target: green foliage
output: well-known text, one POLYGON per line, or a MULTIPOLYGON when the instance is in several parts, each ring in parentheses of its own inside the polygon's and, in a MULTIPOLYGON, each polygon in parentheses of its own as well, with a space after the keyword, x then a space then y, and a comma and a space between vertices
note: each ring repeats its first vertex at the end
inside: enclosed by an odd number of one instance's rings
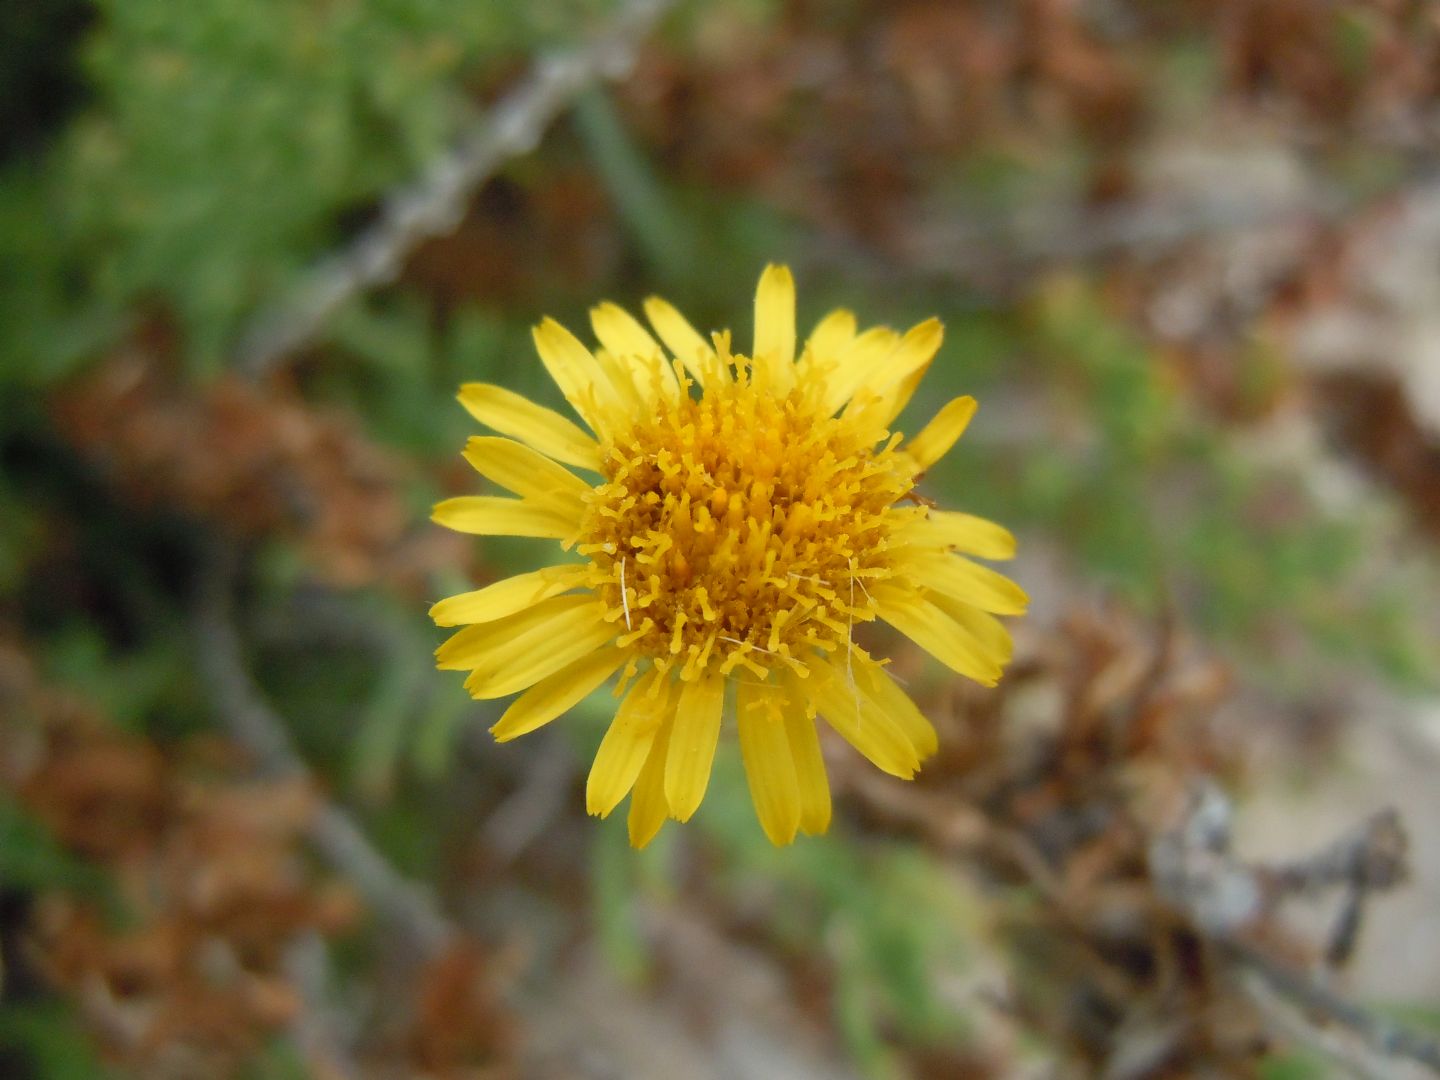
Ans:
POLYGON ((93 354, 95 349, 122 329, 126 318, 117 307, 103 305, 85 279, 81 261, 74 256, 74 226, 69 207, 54 186, 53 169, 25 161, 0 174, 0 386, 42 386, 58 379, 93 354))
POLYGON ((1377 1014, 1405 1026, 1422 1030, 1428 1033, 1440 1034, 1440 1000, 1432 1000, 1422 1002, 1409 1002, 1393 1001, 1368 1003, 1368 1007, 1377 1014))
POLYGON ((7 796, 0 795, 0 887, 8 889, 35 890, 54 887, 66 887, 96 895, 104 893, 105 881, 97 869, 68 853, 44 827, 7 796))
MULTIPOLYGON (((765 929, 780 950, 805 955, 820 946, 834 978, 836 1023, 854 1060, 871 1076, 892 1075, 890 1040, 898 1031, 909 1039, 939 1044, 965 1035, 965 1018, 938 995, 939 980, 966 970, 977 939, 985 932, 982 909, 960 880, 917 850, 902 846, 860 847, 842 833, 800 840, 789 848, 773 848, 758 827, 735 747, 722 744, 707 796, 695 820, 721 858, 709 885, 735 910, 764 912, 765 929)), ((628 849, 624 805, 598 828, 591 869, 592 902, 598 939, 613 965, 629 978, 638 979, 648 967, 648 950, 636 919, 636 897, 658 904, 674 902, 677 845, 685 842, 671 823, 643 853, 628 849)), ((593 751, 593 740, 576 739, 581 753, 593 751)), ((606 701, 592 697, 594 711, 602 711, 606 701)))
POLYGON ((192 730, 199 725, 193 717, 193 687, 188 677, 194 660, 187 640, 179 632, 147 638, 142 648, 115 649, 92 624, 76 620, 58 631, 50 640, 46 658, 47 676, 79 693, 119 725, 131 731, 147 730, 158 734, 167 727, 167 716, 191 716, 188 725, 192 730))
MULTIPOLYGON (((368 655, 367 666, 374 676, 368 680, 346 673, 336 691, 349 697, 342 705, 347 717, 338 723, 349 745, 326 759, 344 761, 355 790, 372 801, 392 798, 403 776, 412 775, 422 782, 435 782, 450 771, 457 738, 466 724, 475 718, 476 705, 459 689, 458 681, 434 670, 433 627, 420 613, 400 611, 374 597, 353 599, 344 616, 365 626, 364 640, 355 642, 368 655), (358 683, 367 691, 358 697, 353 693, 358 683)), ((304 674, 331 663, 311 655, 298 658, 298 677, 302 682, 314 676, 304 674)))
POLYGON ((1341 6, 1335 12, 1333 49, 1346 75, 1358 81, 1364 79, 1367 74, 1374 69, 1378 37, 1376 24, 1364 13, 1341 6))
POLYGON ((827 836, 799 840, 789 848, 773 848, 756 823, 738 753, 733 746, 722 746, 706 800, 696 818, 710 843, 725 854, 717 885, 737 909, 765 911, 767 928, 783 947, 804 955, 820 945, 834 973, 836 1019, 855 1057, 871 1075, 884 1075, 888 1067, 887 1041, 896 1030, 912 1040, 937 1043, 964 1037, 964 1017, 938 996, 939 981, 965 971, 985 930, 981 908, 960 879, 917 850, 901 844, 867 847, 855 843, 839 825, 827 836))
POLYGON ((592 90, 578 100, 576 114, 577 127, 636 245, 662 280, 679 285, 693 281, 703 269, 692 253, 698 250, 694 227, 679 211, 629 135, 609 98, 602 90, 592 90))
MULTIPOLYGON (((1201 628, 1240 647, 1258 672, 1286 681, 1302 679, 1322 655, 1343 657, 1417 686, 1435 685, 1426 657, 1437 647, 1418 598, 1433 592, 1435 573, 1424 561, 1387 562, 1381 576, 1373 553, 1395 543, 1396 526, 1380 498, 1340 514, 1320 504, 1295 466, 1260 458, 1177 398, 1158 355, 1111 315, 1090 287, 1072 279, 1043 292, 1030 318, 1009 328, 1011 354, 1033 354, 1030 409, 1053 419, 1056 431, 1036 432, 1020 443, 986 441, 986 411, 976 420, 976 435, 934 469, 930 483, 939 496, 1013 524, 1027 521, 1066 541, 1067 551, 1107 586, 1141 608, 1175 604, 1201 628), (1309 646, 1298 650, 1256 649, 1285 625, 1298 626, 1309 646)), ((1004 342, 994 319, 979 322, 994 329, 1004 342)))
POLYGON ((21 585, 27 564, 41 542, 42 525, 39 517, 2 474, 0 474, 0 519, 6 522, 5 530, 0 530, 0 595, 13 595, 21 585))
POLYGON ((807 840, 779 852, 769 846, 754 823, 742 777, 720 773, 707 800, 707 833, 726 850, 726 887, 741 902, 757 889, 770 894, 767 910, 775 912, 774 932, 797 953, 806 953, 822 942, 835 978, 837 1022, 854 1055, 872 1076, 886 1073, 886 1040, 895 1032, 920 1043, 940 1043, 964 1036, 964 1018, 937 996, 938 980, 965 971, 981 928, 978 910, 956 880, 932 861, 904 847, 859 849, 842 834, 807 840), (712 801, 729 811, 719 823, 712 801))
POLYGON ((346 233, 346 222, 439 155, 479 111, 461 91, 465 78, 496 58, 574 39, 606 3, 572 0, 540 5, 452 4, 428 0, 373 0, 355 5, 209 0, 176 6, 161 0, 105 0, 83 54, 95 104, 66 131, 48 162, 0 175, 0 264, 26 266, 0 313, 0 354, 47 374, 62 371, 104 334, 115 332, 127 307, 138 300, 158 300, 180 319, 192 357, 214 368, 242 319, 346 233))
POLYGON ((290 1039, 274 1039, 264 1046, 255 1060, 248 1063, 241 1074, 241 1080, 310 1080, 313 1074, 300 1050, 290 1039))
POLYGON ((74 1012, 57 1002, 13 1002, 0 1007, 0 1054, 13 1063, 17 1058, 29 1064, 29 1070, 21 1075, 29 1075, 46 1080, 100 1080, 113 1074, 99 1061, 89 1039, 74 1012))
POLYGON ((591 901, 595 919, 597 942, 612 968, 624 979, 637 982, 647 968, 647 949, 636 917, 635 902, 640 875, 640 865, 629 847, 624 808, 599 826, 591 851, 591 901))
POLYGON ((1336 1074, 1323 1060, 1306 1051, 1293 1051, 1273 1055, 1260 1062, 1257 1069, 1258 1080, 1328 1080, 1336 1074))
POLYGON ((460 307, 439 323, 417 298, 404 295, 352 306, 341 315, 331 329, 331 340, 352 363, 334 366, 316 376, 314 391, 365 416, 372 434, 397 447, 425 457, 452 459, 478 427, 455 400, 460 384, 470 381, 499 382, 510 388, 559 405, 558 394, 546 378, 529 339, 529 322, 538 321, 537 313, 507 317, 472 306, 460 307))

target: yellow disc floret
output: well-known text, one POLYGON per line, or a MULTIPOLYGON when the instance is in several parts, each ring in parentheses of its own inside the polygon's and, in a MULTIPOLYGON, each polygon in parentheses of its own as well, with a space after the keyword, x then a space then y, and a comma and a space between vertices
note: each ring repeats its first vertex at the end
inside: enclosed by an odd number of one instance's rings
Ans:
POLYGON ((604 478, 591 494, 579 549, 600 573, 599 592, 611 607, 607 617, 624 625, 618 644, 631 647, 688 681, 709 669, 725 675, 742 665, 761 678, 782 663, 803 675, 809 657, 846 647, 856 624, 876 617, 869 584, 890 574, 887 558, 890 531, 907 514, 893 505, 913 488, 915 463, 894 449, 895 439, 876 447, 873 430, 846 416, 827 416, 815 381, 800 383, 782 394, 742 356, 734 356, 732 377, 710 380, 697 396, 681 372, 683 392, 611 439, 605 449, 604 478))

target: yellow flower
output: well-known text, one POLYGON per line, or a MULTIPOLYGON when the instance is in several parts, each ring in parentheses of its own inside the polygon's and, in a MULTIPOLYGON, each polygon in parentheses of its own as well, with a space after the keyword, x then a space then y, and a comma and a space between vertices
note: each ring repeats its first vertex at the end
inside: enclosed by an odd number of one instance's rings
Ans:
POLYGON ((636 847, 650 842, 668 817, 685 822, 703 801, 730 685, 741 752, 760 825, 776 845, 826 830, 832 811, 816 723, 817 715, 887 774, 909 779, 937 746, 936 731, 908 696, 855 639, 856 626, 880 617, 964 677, 993 686, 1011 655, 1010 633, 994 615, 1022 613, 1027 597, 1012 581, 964 556, 1009 558, 1015 541, 1003 527, 967 514, 933 509, 912 492, 918 477, 954 445, 976 409, 973 397, 952 399, 912 440, 888 431, 941 346, 942 325, 932 318, 901 335, 884 327, 858 332, 853 314, 839 309, 822 319, 797 352, 794 287, 788 268, 770 265, 759 279, 752 355, 733 353, 728 331, 704 338, 668 303, 653 297, 643 305, 655 337, 623 308, 604 302, 589 313, 600 348, 593 351, 550 318, 533 330, 539 357, 586 428, 499 386, 467 383, 458 398, 476 419, 502 435, 471 438, 463 456, 487 479, 519 497, 463 496, 438 503, 433 520, 463 533, 553 538, 583 559, 521 574, 437 603, 430 613, 440 626, 464 626, 436 651, 439 668, 470 671, 465 686, 476 699, 519 694, 491 730, 500 742, 533 731, 565 712, 619 671, 618 708, 588 774, 587 809, 603 818, 630 793, 629 835, 636 847))

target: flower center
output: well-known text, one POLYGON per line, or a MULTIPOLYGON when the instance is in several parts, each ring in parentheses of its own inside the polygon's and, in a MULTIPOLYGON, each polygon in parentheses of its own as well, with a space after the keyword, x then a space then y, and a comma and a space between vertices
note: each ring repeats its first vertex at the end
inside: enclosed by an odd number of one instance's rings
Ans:
POLYGON ((825 416, 819 405, 819 385, 804 381, 784 395, 748 379, 746 358, 737 357, 734 378, 710 379, 699 397, 683 392, 608 442, 604 481, 593 490, 578 549, 597 570, 597 589, 611 607, 606 617, 625 625, 617 643, 650 657, 664 671, 678 664, 681 679, 693 679, 709 668, 725 674, 742 665, 761 678, 781 664, 802 672, 815 650, 830 653, 848 644, 856 623, 875 618, 868 585, 890 574, 887 555, 890 533, 906 513, 892 506, 914 486, 914 465, 893 449, 898 437, 877 447, 874 428, 846 418, 825 416))

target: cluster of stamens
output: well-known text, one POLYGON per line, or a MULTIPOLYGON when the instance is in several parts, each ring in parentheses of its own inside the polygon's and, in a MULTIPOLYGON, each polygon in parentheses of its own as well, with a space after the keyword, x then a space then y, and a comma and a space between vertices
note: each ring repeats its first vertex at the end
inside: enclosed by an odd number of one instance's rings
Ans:
POLYGON ((869 585, 890 575, 886 548, 898 517, 893 505, 914 486, 914 466, 894 450, 898 436, 876 446, 873 429, 846 418, 823 415, 816 384, 805 382, 783 393, 752 373, 748 359, 728 356, 723 378, 707 378, 704 393, 696 394, 680 372, 681 393, 607 442, 603 482, 592 491, 578 551, 591 559, 597 590, 610 606, 606 617, 618 625, 617 643, 651 657, 656 666, 690 680, 709 670, 725 675, 742 666, 762 680, 781 665, 804 675, 809 657, 850 647, 855 625, 876 617, 869 585))

